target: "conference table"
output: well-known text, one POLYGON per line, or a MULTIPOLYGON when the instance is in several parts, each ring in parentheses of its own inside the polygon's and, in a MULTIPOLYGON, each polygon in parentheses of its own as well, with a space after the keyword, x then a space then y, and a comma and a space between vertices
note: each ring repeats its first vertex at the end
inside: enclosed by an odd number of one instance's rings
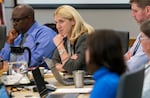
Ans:
MULTIPOLYGON (((46 81, 51 84, 57 87, 56 91, 50 93, 52 94, 67 93, 79 93, 78 97, 76 98, 89 98, 90 92, 92 88, 92 85, 87 85, 82 88, 75 88, 75 86, 73 86, 75 85, 67 86, 61 84, 56 80, 51 72, 47 72, 49 73, 44 74, 44 77, 45 81, 46 81)), ((33 89, 33 87, 35 87, 35 85, 33 86, 25 86, 22 88, 17 88, 17 90, 12 90, 12 89, 10 90, 11 87, 8 86, 7 88, 9 93, 10 91, 12 96, 14 98, 40 98, 39 94, 38 92, 34 92, 33 89)), ((33 78, 31 74, 30 73, 30 78, 33 78)))

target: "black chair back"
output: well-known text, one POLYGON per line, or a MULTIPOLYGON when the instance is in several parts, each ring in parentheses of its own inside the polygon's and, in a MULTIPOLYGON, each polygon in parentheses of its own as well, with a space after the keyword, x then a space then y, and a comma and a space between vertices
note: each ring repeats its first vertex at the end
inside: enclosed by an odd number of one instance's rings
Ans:
POLYGON ((120 36, 122 44, 123 50, 124 55, 128 50, 129 46, 129 32, 127 31, 117 31, 119 36, 120 36))
POLYGON ((133 72, 129 72, 122 75, 120 81, 117 93, 117 97, 115 98, 142 98, 143 85, 144 79, 144 74, 145 68, 143 67, 144 68, 140 68, 140 69, 133 72))
POLYGON ((4 46, 4 45, 6 37, 6 26, 0 26, 0 51, 4 46))

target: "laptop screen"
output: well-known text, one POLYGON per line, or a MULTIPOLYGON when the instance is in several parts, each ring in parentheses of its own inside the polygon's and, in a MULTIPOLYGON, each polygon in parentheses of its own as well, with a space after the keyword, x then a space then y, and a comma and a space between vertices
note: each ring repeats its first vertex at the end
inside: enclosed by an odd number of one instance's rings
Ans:
POLYGON ((47 96, 47 94, 56 90, 56 87, 52 84, 47 85, 45 84, 46 82, 44 80, 44 76, 43 78, 40 71, 38 66, 36 69, 32 70, 32 72, 36 86, 41 97, 43 98, 43 96, 47 96))
POLYGON ((41 74, 39 68, 37 66, 37 68, 32 71, 32 72, 34 79, 35 82, 39 93, 41 97, 43 94, 44 91, 45 93, 46 88, 45 84, 44 79, 41 74))
MULTIPOLYGON (((44 60, 48 66, 51 70, 51 71, 53 74, 56 80, 60 83, 67 86, 68 85, 74 85, 74 81, 72 76, 72 78, 66 78, 62 77, 62 76, 57 69, 54 64, 53 60, 48 58, 45 58, 44 60)), ((95 82, 94 81, 91 76, 89 77, 90 76, 86 76, 88 77, 84 76, 84 84, 87 85, 91 85, 95 82)))

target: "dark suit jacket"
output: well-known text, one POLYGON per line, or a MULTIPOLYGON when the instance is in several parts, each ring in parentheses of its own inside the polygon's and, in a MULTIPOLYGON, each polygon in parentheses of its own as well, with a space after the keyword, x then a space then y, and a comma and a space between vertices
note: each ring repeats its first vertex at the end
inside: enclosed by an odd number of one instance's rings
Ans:
MULTIPOLYGON (((77 70, 86 70, 85 59, 85 54, 86 44, 86 40, 88 35, 89 34, 85 33, 80 36, 79 37, 76 41, 73 47, 74 47, 74 53, 77 54, 78 57, 77 60, 72 60, 74 59, 69 58, 69 60, 65 63, 63 68, 69 73, 72 73, 72 71, 77 70)), ((58 50, 56 49, 54 53, 52 58, 55 64, 57 63, 61 63, 61 61, 58 50)), ((64 41, 64 45, 66 50, 68 51, 67 48, 67 41, 64 41)))

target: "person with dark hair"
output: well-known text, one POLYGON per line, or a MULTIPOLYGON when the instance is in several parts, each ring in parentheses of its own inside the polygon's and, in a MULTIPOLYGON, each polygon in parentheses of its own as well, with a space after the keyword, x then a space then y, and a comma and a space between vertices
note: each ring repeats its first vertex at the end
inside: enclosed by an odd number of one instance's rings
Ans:
MULTIPOLYGON (((150 57, 150 20, 145 21, 144 23, 142 23, 140 28, 141 32, 142 32, 140 37, 139 38, 142 48, 143 52, 147 55, 148 55, 149 59, 150 57)), ((143 93, 142 98, 149 98, 150 96, 150 59, 145 65, 146 71, 145 72, 145 76, 143 88, 143 93)))
MULTIPOLYGON (((49 67, 44 63, 43 57, 46 57, 51 58, 53 54, 53 52, 55 48, 53 41, 54 36, 55 38, 56 32, 49 28, 45 26, 41 26, 35 19, 34 12, 34 10, 31 6, 23 4, 17 6, 13 9, 13 10, 11 18, 13 28, 9 31, 7 36, 6 41, 4 48, 0 51, 0 57, 5 61, 9 61, 10 59, 10 47, 13 46, 21 46, 30 48, 31 52, 31 61, 29 67, 43 66, 47 68, 49 67)), ((27 60, 29 59, 27 58, 26 58, 27 60)), ((27 57, 26 55, 25 57, 27 57)))
POLYGON ((104 30, 97 30, 93 33, 88 36, 87 42, 86 55, 86 59, 87 69, 90 74, 93 74, 93 79, 94 77, 95 83, 93 89, 91 93, 90 98, 95 98, 99 97, 104 98, 116 98, 117 90, 118 85, 120 76, 126 71, 126 66, 124 60, 123 53, 123 49, 122 49, 120 37, 118 36, 116 31, 112 30, 102 29, 104 30))
MULTIPOLYGON (((127 64, 129 71, 131 71, 135 70, 139 68, 146 63, 149 59, 147 55, 142 51, 142 48, 140 43, 139 38, 141 35, 141 33, 139 33, 133 45, 125 55, 126 64, 127 64)), ((131 14, 137 22, 138 23, 141 25, 143 21, 144 22, 146 20, 150 19, 150 0, 130 0, 131 8, 131 14)))

